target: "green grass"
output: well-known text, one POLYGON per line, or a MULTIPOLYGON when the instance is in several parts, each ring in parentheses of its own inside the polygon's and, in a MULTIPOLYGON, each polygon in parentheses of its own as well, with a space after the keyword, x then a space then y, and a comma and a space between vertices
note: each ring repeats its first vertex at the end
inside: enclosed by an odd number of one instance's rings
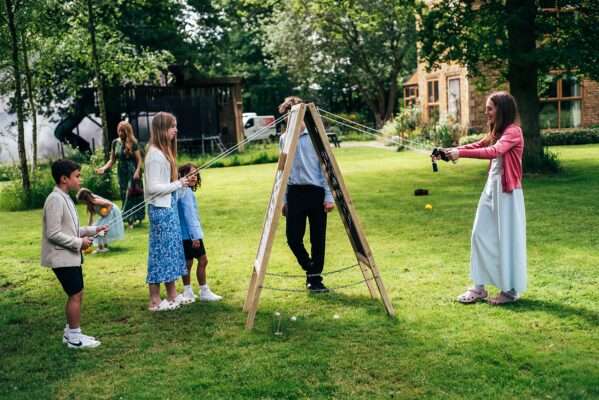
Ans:
MULTIPOLYGON (((427 156, 360 148, 336 149, 337 158, 397 313, 397 319, 388 319, 380 303, 369 299, 366 288, 360 285, 331 295, 310 296, 302 293, 263 292, 254 332, 243 330, 245 315, 241 309, 259 239, 274 172, 274 164, 205 170, 202 189, 198 192, 209 257, 209 281, 214 291, 225 296, 221 304, 195 304, 171 313, 155 314, 146 311, 147 293, 145 282, 147 246, 147 225, 133 231, 107 255, 86 257, 83 329, 104 341, 99 349, 78 352, 66 349, 61 342, 64 295, 51 272, 39 267, 41 210, 0 214, 0 399, 78 398, 83 399, 329 399, 491 399, 591 399, 599 397, 599 204, 599 145, 556 147, 565 170, 558 176, 528 176, 524 181, 528 228, 529 290, 520 302, 499 309, 482 304, 462 307, 453 300, 468 285, 469 237, 477 201, 485 180, 486 162, 462 159, 457 165, 440 163, 440 172, 433 175, 427 156), (283 337, 273 335, 273 314, 278 311, 283 315, 283 337), (429 188, 430 197, 413 197, 415 188, 429 188), (433 211, 423 210, 426 203, 433 204, 433 211)), ((332 213, 329 220, 326 268, 332 269, 355 262, 338 215, 332 213)), ((272 272, 299 273, 286 243, 282 221, 269 267, 272 272)), ((334 287, 361 279, 358 271, 329 276, 325 282, 334 287)), ((300 288, 302 282, 267 277, 270 286, 300 288)))

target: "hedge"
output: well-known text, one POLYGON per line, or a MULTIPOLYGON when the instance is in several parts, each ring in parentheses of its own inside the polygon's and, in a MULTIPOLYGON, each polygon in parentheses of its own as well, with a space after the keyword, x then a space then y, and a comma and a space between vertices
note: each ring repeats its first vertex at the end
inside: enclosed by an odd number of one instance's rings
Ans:
MULTIPOLYGON (((579 129, 545 130, 541 131, 541 137, 544 145, 547 146, 570 145, 578 145, 599 143, 599 128, 583 128, 579 129)), ((473 143, 483 138, 485 134, 479 134, 475 135, 470 135, 460 138, 460 145, 463 145, 473 143)))

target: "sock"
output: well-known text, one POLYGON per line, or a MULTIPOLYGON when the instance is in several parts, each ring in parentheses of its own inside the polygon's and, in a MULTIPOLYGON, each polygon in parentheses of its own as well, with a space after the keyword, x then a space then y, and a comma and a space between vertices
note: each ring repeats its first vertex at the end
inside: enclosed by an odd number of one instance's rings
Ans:
POLYGON ((68 336, 72 336, 76 335, 81 334, 81 327, 73 329, 72 328, 68 328, 67 332, 68 334, 68 336))
POLYGON ((200 287, 201 291, 205 291, 209 290, 209 288, 207 284, 202 285, 200 287))
POLYGON ((475 287, 476 290, 484 290, 484 285, 480 285, 476 284, 475 287))
POLYGON ((193 290, 192 289, 191 284, 189 285, 184 285, 184 290, 185 292, 193 290))

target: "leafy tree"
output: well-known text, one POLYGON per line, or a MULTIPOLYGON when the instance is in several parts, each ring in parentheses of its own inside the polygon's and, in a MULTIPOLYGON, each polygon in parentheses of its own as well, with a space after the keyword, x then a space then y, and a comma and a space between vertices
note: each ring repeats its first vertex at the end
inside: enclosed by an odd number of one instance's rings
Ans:
POLYGON ((266 35, 262 28, 264 21, 270 17, 278 0, 189 0, 189 5, 193 7, 197 14, 197 25, 202 28, 192 40, 197 47, 197 56, 195 63, 204 76, 238 76, 244 79, 244 108, 259 113, 272 113, 283 97, 289 94, 294 86, 286 72, 272 68, 270 55, 265 52, 266 35))
POLYGON ((278 5, 272 18, 265 28, 268 39, 268 50, 278 67, 286 70, 307 87, 322 87, 322 83, 345 82, 344 91, 358 91, 373 113, 378 128, 393 116, 396 106, 401 77, 413 71, 416 65, 416 45, 415 2, 408 0, 292 0, 278 5))
POLYGON ((483 76, 491 70, 497 70, 509 82, 510 90, 518 102, 525 139, 524 165, 529 170, 542 170, 548 165, 541 141, 539 125, 539 112, 538 79, 551 71, 571 72, 599 79, 599 3, 591 0, 536 1, 532 0, 468 0, 464 1, 450 0, 435 3, 421 12, 422 25, 420 30, 421 56, 432 68, 441 62, 457 61, 467 66, 472 76, 483 76), (543 12, 541 7, 550 3, 560 6, 565 12, 558 14, 543 12))
POLYGON ((120 29, 119 23, 122 19, 121 8, 127 3, 119 1, 115 2, 107 0, 72 0, 61 2, 53 2, 45 11, 43 18, 48 21, 47 28, 40 33, 41 44, 36 68, 40 71, 38 91, 41 103, 46 111, 65 111, 65 101, 76 98, 82 88, 94 86, 98 92, 99 106, 103 129, 105 156, 109 155, 109 136, 104 91, 105 87, 158 81, 161 70, 165 70, 168 64, 173 58, 169 52, 150 50, 131 43, 120 29))
POLYGON ((25 146, 24 121, 25 117, 24 112, 22 86, 21 55, 19 35, 20 29, 18 17, 23 3, 16 3, 12 0, 3 0, 2 18, 6 25, 8 49, 10 52, 10 65, 12 77, 14 85, 14 103, 17 115, 17 141, 23 189, 27 196, 29 195, 31 188, 26 151, 25 146))

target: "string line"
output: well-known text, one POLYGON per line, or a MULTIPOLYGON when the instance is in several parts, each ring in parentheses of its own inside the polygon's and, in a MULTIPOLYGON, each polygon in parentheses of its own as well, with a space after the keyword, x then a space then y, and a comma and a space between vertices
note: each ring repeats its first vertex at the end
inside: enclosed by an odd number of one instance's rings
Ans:
POLYGON ((266 272, 265 275, 273 276, 283 278, 307 278, 319 276, 324 276, 342 272, 353 268, 361 264, 357 263, 350 266, 344 267, 336 270, 318 273, 319 274, 308 274, 302 275, 288 274, 276 273, 266 272))
MULTIPOLYGON (((187 178, 195 174, 200 170, 205 169, 209 167, 219 160, 231 154, 244 144, 250 141, 281 121, 287 117, 287 116, 296 111, 292 111, 287 113, 278 118, 248 137, 242 141, 224 151, 212 159, 207 161, 201 166, 191 171, 182 178, 187 178)), ((146 206, 147 203, 157 197, 165 194, 163 193, 156 193, 125 212, 121 215, 120 219, 124 220, 146 206)), ((119 218, 114 218, 105 225, 111 226, 118 222, 119 218)), ((93 238, 98 237, 97 233, 93 238)))

